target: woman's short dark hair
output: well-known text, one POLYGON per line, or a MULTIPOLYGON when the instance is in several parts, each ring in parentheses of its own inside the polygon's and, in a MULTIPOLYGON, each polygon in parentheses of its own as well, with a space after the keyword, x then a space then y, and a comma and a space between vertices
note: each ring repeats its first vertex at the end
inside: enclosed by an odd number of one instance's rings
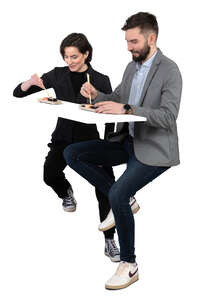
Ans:
POLYGON ((126 31, 126 30, 138 27, 141 29, 141 33, 145 33, 148 31, 152 31, 156 33, 156 36, 158 36, 158 31, 159 31, 156 17, 152 14, 145 12, 140 12, 138 13, 133 15, 126 20, 126 22, 122 28, 122 30, 126 31))
POLYGON ((85 54, 87 50, 89 53, 88 57, 86 58, 85 63, 89 63, 91 61, 92 57, 92 47, 84 34, 80 33, 71 33, 63 40, 60 46, 60 52, 64 60, 64 56, 65 52, 64 51, 66 47, 74 47, 78 48, 79 52, 83 54, 85 54))

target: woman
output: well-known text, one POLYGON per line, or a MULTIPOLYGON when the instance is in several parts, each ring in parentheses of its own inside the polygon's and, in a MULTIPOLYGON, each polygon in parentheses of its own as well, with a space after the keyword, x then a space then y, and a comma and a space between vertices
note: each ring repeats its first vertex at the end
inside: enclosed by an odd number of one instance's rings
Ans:
MULTIPOLYGON (((92 47, 85 36, 80 33, 72 33, 65 38, 62 42, 60 48, 61 55, 68 66, 55 68, 49 72, 44 74, 39 78, 36 74, 32 75, 30 79, 18 85, 12 94, 16 97, 24 97, 33 93, 40 91, 44 88, 53 88, 56 94, 55 98, 76 103, 87 103, 87 99, 80 94, 80 87, 86 82, 87 74, 88 73, 93 84, 98 90, 104 93, 111 93, 112 89, 108 76, 102 74, 92 69, 90 62, 92 58, 92 47)), ((48 145, 50 149, 44 163, 44 182, 51 187, 62 200, 62 206, 65 211, 72 212, 76 210, 76 201, 73 194, 73 190, 71 184, 65 177, 63 171, 66 167, 66 163, 63 156, 63 152, 66 147, 72 143, 90 140, 100 138, 95 124, 86 124, 62 118, 58 118, 57 124, 52 136, 51 141, 48 145)), ((113 239, 115 227, 103 233, 105 236, 105 255, 109 256, 112 261, 120 261, 119 250, 118 250, 113 239)), ((96 188, 96 194, 99 204, 100 221, 102 222, 106 217, 110 209, 108 198, 98 190, 96 188)), ((113 129, 113 124, 106 124, 105 135, 113 129)), ((114 178, 112 168, 108 167, 104 167, 109 174, 114 178)))

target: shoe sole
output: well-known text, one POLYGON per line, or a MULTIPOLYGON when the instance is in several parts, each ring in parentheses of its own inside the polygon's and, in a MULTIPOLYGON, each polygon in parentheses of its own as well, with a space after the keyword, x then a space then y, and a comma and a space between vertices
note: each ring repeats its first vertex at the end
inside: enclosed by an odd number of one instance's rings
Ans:
MULTIPOLYGON (((112 224, 106 227, 102 228, 98 228, 98 230, 103 232, 108 230, 114 227, 115 225, 115 223, 112 224)), ((132 209, 133 214, 135 214, 139 211, 140 207, 139 204, 133 211, 132 209)))
POLYGON ((76 208, 70 209, 64 208, 63 206, 63 210, 66 212, 72 212, 76 211, 76 208))
POLYGON ((112 286, 107 284, 105 284, 105 288, 109 290, 115 290, 122 289, 127 287, 138 280, 139 280, 139 276, 138 274, 132 278, 128 283, 121 285, 116 286, 112 286))
POLYGON ((120 258, 119 260, 117 259, 112 258, 107 254, 104 252, 104 254, 108 257, 109 257, 112 262, 120 262, 120 258))

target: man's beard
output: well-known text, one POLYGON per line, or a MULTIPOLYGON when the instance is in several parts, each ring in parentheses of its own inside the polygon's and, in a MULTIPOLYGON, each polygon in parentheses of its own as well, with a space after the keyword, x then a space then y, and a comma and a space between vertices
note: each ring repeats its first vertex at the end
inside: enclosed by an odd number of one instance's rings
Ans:
POLYGON ((146 59, 150 52, 150 48, 151 50, 150 45, 149 47, 147 43, 146 43, 143 49, 139 51, 131 51, 133 60, 136 62, 142 62, 146 59), (135 57, 133 53, 138 53, 139 55, 140 56, 135 57))

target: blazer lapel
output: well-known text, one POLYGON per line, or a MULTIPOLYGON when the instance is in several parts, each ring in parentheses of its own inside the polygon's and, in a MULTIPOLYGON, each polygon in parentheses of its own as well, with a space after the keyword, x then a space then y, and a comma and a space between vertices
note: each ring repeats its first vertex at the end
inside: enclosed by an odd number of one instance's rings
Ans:
POLYGON ((139 106, 142 106, 146 94, 149 86, 157 70, 161 60, 161 57, 162 53, 159 48, 158 51, 158 52, 147 76, 142 92, 139 103, 139 106))
MULTIPOLYGON (((131 87, 133 78, 137 70, 136 69, 136 65, 133 61, 130 69, 129 72, 129 73, 127 77, 126 82, 127 82, 126 85, 125 90, 126 88, 125 97, 123 98, 123 102, 124 104, 128 103, 131 87)), ((122 132, 120 131, 124 128, 125 122, 118 122, 116 128, 116 132, 122 132)))
POLYGON ((125 104, 128 103, 131 89, 131 87, 133 79, 134 76, 137 71, 136 68, 136 64, 133 62, 129 71, 128 78, 127 77, 126 91, 128 91, 124 94, 128 96, 124 98, 123 101, 125 104))

